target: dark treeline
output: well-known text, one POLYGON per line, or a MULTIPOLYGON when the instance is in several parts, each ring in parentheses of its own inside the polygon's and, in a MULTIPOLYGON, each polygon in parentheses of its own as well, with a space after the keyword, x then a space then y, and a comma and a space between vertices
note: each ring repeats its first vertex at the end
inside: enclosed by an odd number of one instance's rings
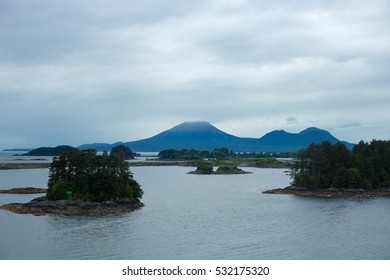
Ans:
POLYGON ((235 157, 242 158, 286 158, 294 158, 297 156, 297 152, 252 152, 250 153, 239 153, 235 155, 235 157))
POLYGON ((95 150, 84 150, 80 151, 74 151, 64 154, 58 158, 54 158, 50 168, 48 186, 47 198, 51 200, 60 200, 68 198, 71 192, 72 199, 84 201, 99 201, 112 200, 120 198, 124 198, 138 201, 142 196, 143 192, 139 184, 134 180, 129 168, 129 164, 121 157, 105 154, 98 156, 95 150))
POLYGON ((215 149, 211 152, 207 151, 200 151, 192 149, 190 150, 185 149, 183 150, 178 150, 170 149, 161 151, 158 155, 160 159, 171 160, 197 160, 207 158, 214 158, 218 159, 230 157, 231 156, 235 154, 227 148, 221 148, 219 149, 215 149))
POLYGON ((300 150, 297 156, 297 160, 291 168, 290 174, 293 179, 292 185, 303 188, 329 188, 358 189, 377 189, 390 187, 390 141, 384 141, 374 140, 369 143, 361 141, 351 150, 341 143, 333 144, 327 141, 320 144, 311 144, 308 148, 300 150))
POLYGON ((259 158, 263 159, 270 158, 281 158, 279 157, 286 158, 294 157, 297 155, 296 152, 286 152, 274 153, 270 152, 254 153, 256 152, 248 153, 235 153, 227 148, 219 148, 212 151, 200 151, 192 149, 190 150, 185 149, 183 150, 178 150, 170 149, 161 151, 158 155, 160 159, 171 160, 196 160, 208 158, 222 159, 225 158, 259 158))
POLYGON ((112 148, 110 152, 110 155, 113 155, 121 157, 126 160, 133 159, 134 159, 134 154, 131 149, 123 144, 121 144, 112 148))

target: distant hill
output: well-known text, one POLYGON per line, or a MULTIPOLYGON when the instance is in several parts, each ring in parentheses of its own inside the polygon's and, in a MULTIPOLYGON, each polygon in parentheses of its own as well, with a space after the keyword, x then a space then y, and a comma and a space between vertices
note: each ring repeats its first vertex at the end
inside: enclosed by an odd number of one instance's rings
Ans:
POLYGON ((270 151, 291 151, 300 149, 306 147, 312 143, 320 143, 324 141, 328 141, 332 143, 336 143, 341 142, 345 144, 348 148, 352 148, 353 144, 343 141, 341 141, 329 133, 328 131, 320 129, 314 127, 310 127, 298 133, 290 133, 283 130, 276 130, 268 133, 259 139, 258 144, 264 147, 268 147, 270 151))
MULTIPOLYGON (((311 143, 319 143, 326 140, 332 143, 342 142, 333 136, 327 131, 312 127, 304 130, 298 133, 290 133, 283 130, 276 130, 268 133, 260 138, 244 138, 235 136, 222 131, 207 122, 184 122, 168 130, 162 132, 152 137, 146 139, 123 143, 134 151, 141 152, 157 152, 167 149, 179 149, 212 150, 217 148, 226 147, 236 152, 263 152, 271 151, 275 152, 290 151, 294 151, 306 147, 311 143)), ((100 143, 98 144, 86 144, 79 147, 81 149, 93 148, 99 150, 109 150, 116 145, 121 144, 121 141, 113 144, 100 143)), ((354 145, 347 142, 343 142, 350 148, 354 145)))
POLYGON ((65 153, 68 152, 77 150, 77 148, 65 145, 61 145, 63 146, 51 147, 42 147, 35 149, 32 150, 25 154, 22 155, 26 156, 60 156, 65 153))

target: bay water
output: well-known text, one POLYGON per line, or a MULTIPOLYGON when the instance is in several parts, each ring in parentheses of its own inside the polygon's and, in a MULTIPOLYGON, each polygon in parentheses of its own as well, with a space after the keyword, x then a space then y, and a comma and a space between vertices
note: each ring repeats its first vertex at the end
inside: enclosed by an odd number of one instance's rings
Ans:
MULTIPOLYGON (((17 214, 0 209, 0 259, 206 259, 390 259, 390 198, 381 197, 371 198, 319 198, 285 195, 263 194, 263 190, 290 185, 290 178, 283 169, 243 168, 253 174, 237 175, 189 175, 190 167, 157 166, 155 167, 131 167, 135 178, 142 186, 145 193, 143 199, 145 206, 133 212, 99 217, 38 216, 17 214)), ((0 170, 0 190, 15 187, 46 187, 48 178, 48 168, 27 170, 0 170)), ((26 202, 40 195, 22 195, 0 194, 0 204, 15 202, 26 202)))

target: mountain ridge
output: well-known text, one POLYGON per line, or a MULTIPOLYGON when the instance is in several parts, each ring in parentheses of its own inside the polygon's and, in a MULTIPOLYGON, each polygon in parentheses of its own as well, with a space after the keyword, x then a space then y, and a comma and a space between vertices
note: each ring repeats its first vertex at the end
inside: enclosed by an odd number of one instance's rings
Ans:
POLYGON ((101 143, 79 145, 79 149, 93 148, 99 150, 108 149, 118 144, 124 144, 137 152, 157 152, 167 149, 178 149, 212 150, 217 148, 226 147, 236 152, 272 152, 295 151, 301 148, 305 148, 312 143, 319 143, 323 141, 329 141, 333 143, 341 142, 350 148, 354 145, 338 139, 329 132, 315 127, 310 127, 298 133, 291 133, 284 130, 275 130, 270 132, 259 138, 248 138, 231 135, 204 121, 197 122, 184 122, 160 133, 148 138, 129 142, 117 142, 113 144, 101 143))

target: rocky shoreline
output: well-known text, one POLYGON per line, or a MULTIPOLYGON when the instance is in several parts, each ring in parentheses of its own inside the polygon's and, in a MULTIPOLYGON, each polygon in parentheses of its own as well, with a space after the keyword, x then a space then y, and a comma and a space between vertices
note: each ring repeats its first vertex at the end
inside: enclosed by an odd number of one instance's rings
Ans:
POLYGON ((377 190, 352 189, 338 189, 334 188, 318 189, 313 190, 313 189, 298 188, 293 186, 290 186, 285 188, 280 188, 269 190, 264 191, 263 193, 268 194, 289 194, 301 196, 324 197, 363 197, 386 196, 390 196, 390 188, 383 189, 377 190))
POLYGON ((38 216, 49 214, 72 216, 99 216, 120 213, 131 212, 143 206, 143 203, 137 201, 121 200, 98 202, 81 202, 64 200, 54 201, 48 201, 45 196, 34 199, 27 203, 13 203, 2 205, 1 204, 0 209, 4 209, 20 214, 32 214, 38 216))

